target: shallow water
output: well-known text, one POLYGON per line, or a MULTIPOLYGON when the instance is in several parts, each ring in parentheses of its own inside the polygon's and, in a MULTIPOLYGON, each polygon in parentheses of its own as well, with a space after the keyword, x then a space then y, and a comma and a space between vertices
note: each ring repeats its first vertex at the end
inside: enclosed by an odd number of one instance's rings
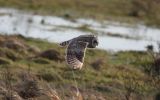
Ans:
POLYGON ((146 50, 146 46, 148 45, 152 45, 155 47, 155 51, 158 51, 158 47, 156 43, 160 41, 160 29, 148 27, 143 25, 138 24, 136 25, 123 24, 116 22, 112 22, 106 21, 100 22, 90 19, 86 19, 80 18, 82 19, 75 19, 74 21, 68 20, 70 19, 65 19, 61 17, 53 16, 47 16, 35 15, 31 13, 17 10, 14 9, 0 8, 0 34, 20 34, 26 37, 30 37, 44 39, 49 41, 58 43, 72 38, 83 34, 92 34, 88 31, 86 31, 78 29, 80 27, 86 25, 89 29, 94 30, 97 34, 98 32, 98 38, 100 42, 98 48, 106 50, 117 51, 133 50, 138 51, 142 51, 146 50), (122 37, 117 37, 113 34, 117 34, 121 36, 122 37), (109 33, 114 35, 108 35, 108 33, 109 33), (124 38, 125 35, 125 37, 130 37, 128 38, 124 38))

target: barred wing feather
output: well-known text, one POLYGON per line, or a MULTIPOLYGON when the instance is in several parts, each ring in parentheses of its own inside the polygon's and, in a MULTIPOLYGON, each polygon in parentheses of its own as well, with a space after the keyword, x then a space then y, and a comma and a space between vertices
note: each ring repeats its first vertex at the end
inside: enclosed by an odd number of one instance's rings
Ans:
POLYGON ((88 43, 80 41, 72 41, 68 46, 67 51, 66 60, 70 67, 72 67, 74 69, 81 69, 82 68, 84 59, 86 47, 87 47, 88 43))

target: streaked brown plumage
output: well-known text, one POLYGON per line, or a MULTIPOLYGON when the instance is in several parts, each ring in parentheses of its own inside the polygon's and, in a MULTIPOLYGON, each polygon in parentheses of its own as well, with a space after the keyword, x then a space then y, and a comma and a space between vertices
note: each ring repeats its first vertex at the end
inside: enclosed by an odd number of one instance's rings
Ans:
POLYGON ((98 44, 98 40, 96 36, 92 35, 81 35, 77 37, 67 41, 65 41, 59 44, 64 47, 65 46, 67 46, 66 55, 66 61, 69 66, 74 69, 81 69, 83 65, 84 59, 86 48, 95 48, 98 44))

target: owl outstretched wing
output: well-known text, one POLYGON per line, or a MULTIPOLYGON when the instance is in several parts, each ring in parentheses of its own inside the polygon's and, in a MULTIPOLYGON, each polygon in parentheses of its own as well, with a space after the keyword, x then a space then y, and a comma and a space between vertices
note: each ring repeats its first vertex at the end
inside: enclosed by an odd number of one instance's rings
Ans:
POLYGON ((67 50, 66 59, 66 60, 70 67, 72 67, 74 69, 81 69, 82 68, 84 59, 85 53, 86 48, 88 44, 87 42, 79 41, 72 41, 68 46, 67 50))

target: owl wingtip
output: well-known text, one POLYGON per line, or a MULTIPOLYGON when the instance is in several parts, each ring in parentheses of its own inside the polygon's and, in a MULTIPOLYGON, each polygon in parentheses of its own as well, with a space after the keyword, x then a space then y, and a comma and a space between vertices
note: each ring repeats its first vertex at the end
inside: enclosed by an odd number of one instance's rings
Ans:
POLYGON ((77 66, 76 66, 71 67, 75 70, 79 69, 80 71, 83 65, 83 63, 81 63, 77 66))

